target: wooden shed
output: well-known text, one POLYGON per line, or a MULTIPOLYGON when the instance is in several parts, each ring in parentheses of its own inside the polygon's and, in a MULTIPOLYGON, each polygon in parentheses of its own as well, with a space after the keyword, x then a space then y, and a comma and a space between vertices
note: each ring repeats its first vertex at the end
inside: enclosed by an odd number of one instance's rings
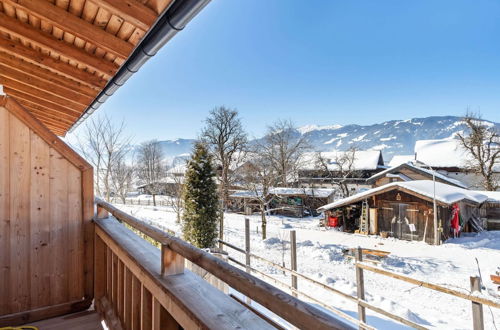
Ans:
POLYGON ((93 180, 92 167, 12 98, 2 96, 0 100, 0 283, 1 300, 0 317, 9 315, 12 320, 28 316, 35 319, 42 315, 50 316, 88 308, 92 302, 93 292, 92 254, 93 180))
MULTIPOLYGON (((319 211, 325 211, 326 218, 337 217, 344 231, 352 232, 359 229, 363 202, 367 203, 369 223, 369 234, 379 234, 406 240, 417 240, 424 241, 434 244, 434 217, 433 212, 434 190, 433 182, 429 180, 419 180, 407 182, 393 182, 337 201, 321 207, 319 211)), ((465 221, 464 230, 468 231, 467 222, 472 218, 477 218, 479 214, 479 206, 488 198, 484 194, 445 184, 436 181, 436 197, 438 226, 441 238, 445 239, 450 236, 450 223, 452 207, 457 203, 460 208, 460 214, 465 221)))

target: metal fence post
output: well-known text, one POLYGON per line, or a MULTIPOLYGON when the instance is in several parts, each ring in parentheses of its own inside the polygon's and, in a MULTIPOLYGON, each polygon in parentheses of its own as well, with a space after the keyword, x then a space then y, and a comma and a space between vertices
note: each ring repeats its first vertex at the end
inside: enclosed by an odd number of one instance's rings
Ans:
POLYGON ((358 303, 358 319, 366 324, 366 312, 365 307, 359 304, 359 300, 365 300, 364 280, 363 269, 358 267, 358 263, 363 261, 361 246, 354 250, 355 261, 356 273, 357 293, 358 303))
MULTIPOLYGON (((291 229, 290 234, 291 255, 291 269, 295 271, 297 271, 297 263, 296 242, 296 231, 291 229)), ((297 276, 292 274, 291 277, 291 284, 293 288, 297 290, 298 286, 297 281, 297 276)), ((297 293, 296 292, 292 292, 293 296, 297 297, 297 293)))
MULTIPOLYGON (((483 305, 479 303, 475 302, 472 302, 473 329, 476 330, 483 330, 484 328, 483 305)), ((481 282, 480 277, 476 276, 474 277, 470 276, 471 291, 472 293, 477 292, 481 292, 481 282)))

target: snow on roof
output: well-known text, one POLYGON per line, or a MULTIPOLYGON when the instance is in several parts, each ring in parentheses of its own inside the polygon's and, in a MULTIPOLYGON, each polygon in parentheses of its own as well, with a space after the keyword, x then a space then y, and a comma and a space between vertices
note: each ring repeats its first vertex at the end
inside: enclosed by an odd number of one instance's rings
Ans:
MULTIPOLYGON (((323 211, 343 206, 360 201, 374 195, 390 190, 401 188, 414 192, 416 194, 432 199, 434 195, 433 180, 415 180, 417 181, 401 182, 395 182, 371 189, 365 191, 354 195, 323 206, 318 209, 319 211, 323 211)), ((467 200, 479 204, 487 200, 489 197, 481 192, 473 191, 446 184, 440 182, 436 182, 436 200, 442 203, 449 205, 463 200, 467 200)))
POLYGON ((432 177, 433 175, 437 178, 441 179, 441 180, 466 189, 469 188, 465 184, 460 181, 446 176, 436 171, 413 165, 412 163, 408 162, 409 163, 404 163, 394 167, 389 168, 374 175, 367 179, 368 182, 381 177, 389 174, 398 170, 403 167, 408 167, 413 169, 427 174, 432 177))
POLYGON ((487 196, 488 197, 487 201, 489 202, 496 203, 500 203, 500 191, 476 191, 474 192, 479 193, 487 196))
MULTIPOLYGON (((289 188, 277 187, 275 188, 270 188, 268 193, 275 195, 287 196, 298 195, 306 195, 312 197, 322 198, 326 198, 332 195, 335 191, 335 189, 319 188, 289 188)), ((254 198, 262 195, 262 191, 258 191, 258 196, 256 191, 246 190, 241 191, 237 191, 231 194, 230 197, 250 198, 254 198)))
POLYGON ((460 145, 460 141, 454 138, 445 138, 447 139, 431 140, 420 140, 416 141, 415 146, 416 159, 432 167, 451 167, 466 168, 468 163, 471 159, 470 154, 460 145))
POLYGON ((410 161, 414 160, 415 156, 413 155, 395 155, 388 164, 389 167, 394 167, 410 161))
MULTIPOLYGON (((354 170, 375 170, 383 165, 382 155, 380 150, 365 150, 361 151, 356 151, 355 156, 354 165, 353 163, 354 170)), ((302 170, 315 170, 319 152, 308 152, 303 155, 302 164, 302 170)), ((333 171, 338 170, 335 160, 337 157, 341 156, 347 152, 341 151, 332 151, 330 152, 320 152, 321 156, 327 160, 328 160, 328 166, 329 170, 333 171)))

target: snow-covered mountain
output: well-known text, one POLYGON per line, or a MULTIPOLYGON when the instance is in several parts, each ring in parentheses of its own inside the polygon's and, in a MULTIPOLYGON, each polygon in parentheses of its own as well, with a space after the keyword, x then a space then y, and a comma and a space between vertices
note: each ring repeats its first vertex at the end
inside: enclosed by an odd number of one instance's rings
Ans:
MULTIPOLYGON (((358 125, 354 124, 342 126, 333 124, 324 126, 314 125, 309 125, 298 128, 296 134, 305 136, 314 150, 319 151, 345 150, 353 146, 363 150, 382 150, 384 159, 387 163, 394 155, 403 154, 413 154, 416 140, 440 139, 452 136, 466 128, 460 117, 452 116, 434 116, 423 118, 416 118, 405 120, 393 120, 371 125, 358 125)), ((195 139, 177 139, 173 140, 160 141, 166 157, 171 160, 180 155, 190 153, 195 139)), ((500 130, 500 123, 485 121, 488 125, 495 126, 500 130)))

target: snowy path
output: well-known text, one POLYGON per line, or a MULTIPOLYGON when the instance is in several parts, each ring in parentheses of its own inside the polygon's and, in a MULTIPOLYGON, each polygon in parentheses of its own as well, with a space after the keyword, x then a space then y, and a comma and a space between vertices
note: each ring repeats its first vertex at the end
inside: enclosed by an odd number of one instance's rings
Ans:
MULTIPOLYGON (((474 237, 463 237, 439 246, 433 246, 420 242, 412 242, 376 237, 347 234, 331 230, 319 229, 319 219, 309 218, 299 219, 273 216, 268 218, 268 239, 263 242, 260 236, 260 216, 251 216, 251 249, 253 253, 279 263, 284 259, 286 266, 289 266, 290 252, 288 246, 283 254, 283 243, 289 240, 289 229, 295 229, 297 233, 298 271, 321 282, 354 296, 356 292, 354 267, 352 262, 343 258, 342 249, 357 246, 388 251, 392 253, 379 265, 385 269, 401 273, 414 278, 456 289, 470 290, 469 277, 478 274, 476 259, 478 260, 486 289, 485 296, 500 301, 500 293, 488 278, 500 265, 500 232, 486 232, 474 237)), ((448 329, 470 329, 472 324, 470 302, 441 293, 409 284, 376 274, 365 271, 365 287, 367 301, 390 312, 431 328, 448 329)), ((175 214, 165 207, 130 206, 116 205, 134 216, 160 224, 179 233, 181 228, 175 222, 175 214)), ((353 316, 357 316, 357 306, 351 302, 299 279, 299 289, 327 304, 336 307, 353 316)), ((244 245, 244 216, 235 214, 226 214, 225 240, 240 247, 244 245)), ((404 327, 393 321, 368 311, 368 323, 380 329, 400 329, 404 327)), ((497 328, 500 329, 500 310, 484 306, 485 329, 495 329, 492 314, 497 328)), ((289 276, 283 276, 282 272, 260 263, 255 262, 252 266, 286 283, 290 283, 289 276)), ((243 261, 243 255, 229 250, 230 255, 243 261)))

